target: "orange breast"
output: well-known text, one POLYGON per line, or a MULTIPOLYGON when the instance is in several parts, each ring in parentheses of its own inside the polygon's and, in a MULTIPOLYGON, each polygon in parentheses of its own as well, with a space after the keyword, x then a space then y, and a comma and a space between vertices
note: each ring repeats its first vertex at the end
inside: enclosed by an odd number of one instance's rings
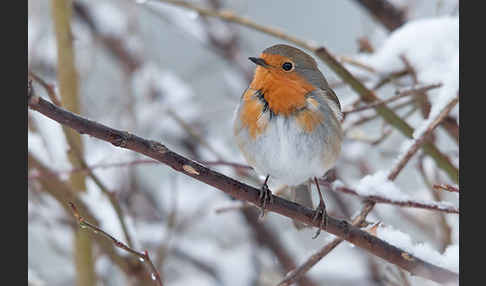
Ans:
POLYGON ((263 54, 260 56, 272 67, 267 67, 257 66, 253 80, 250 85, 251 89, 260 90, 263 94, 265 99, 268 103, 271 110, 276 114, 289 115, 296 110, 305 106, 306 105, 305 96, 308 92, 317 89, 295 71, 287 72, 282 69, 281 66, 285 61, 291 61, 287 58, 279 55, 263 54))
POLYGON ((247 128, 249 132, 251 137, 254 139, 265 130, 268 122, 261 118, 263 109, 263 103, 254 96, 256 90, 248 89, 243 96, 243 100, 240 113, 240 118, 243 127, 247 128))

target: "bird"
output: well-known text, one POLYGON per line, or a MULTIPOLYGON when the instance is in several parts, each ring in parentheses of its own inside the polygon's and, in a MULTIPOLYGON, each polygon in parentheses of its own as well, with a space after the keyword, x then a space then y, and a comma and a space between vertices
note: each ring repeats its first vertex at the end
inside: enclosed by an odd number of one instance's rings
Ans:
POLYGON ((320 220, 320 227, 313 238, 318 236, 322 227, 327 225, 326 206, 317 179, 325 175, 327 171, 333 168, 340 154, 343 135, 341 124, 342 117, 341 106, 338 98, 319 69, 314 58, 298 48, 283 44, 276 44, 263 50, 259 57, 248 57, 256 66, 252 81, 242 95, 234 113, 233 124, 234 139, 245 160, 259 174, 265 176, 265 180, 259 191, 259 200, 262 217, 267 205, 273 203, 273 195, 267 184, 270 177, 277 182, 284 184, 295 190, 299 185, 307 184, 309 193, 313 182, 316 186, 320 201, 313 217, 313 222, 320 220))

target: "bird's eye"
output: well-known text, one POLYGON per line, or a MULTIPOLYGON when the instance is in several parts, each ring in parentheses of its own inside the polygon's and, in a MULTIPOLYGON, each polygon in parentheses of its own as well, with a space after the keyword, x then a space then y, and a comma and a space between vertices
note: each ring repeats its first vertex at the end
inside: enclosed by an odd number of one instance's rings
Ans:
POLYGON ((286 62, 282 64, 282 68, 286 71, 290 71, 293 67, 293 64, 289 62, 286 62))

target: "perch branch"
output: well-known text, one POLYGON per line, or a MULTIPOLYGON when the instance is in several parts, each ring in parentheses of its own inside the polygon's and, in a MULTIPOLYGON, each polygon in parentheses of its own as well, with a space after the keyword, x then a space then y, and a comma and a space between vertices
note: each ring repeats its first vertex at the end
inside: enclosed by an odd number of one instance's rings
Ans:
MULTIPOLYGON (((259 205, 259 189, 247 185, 208 168, 196 162, 186 158, 170 150, 159 142, 142 138, 128 132, 120 131, 81 117, 59 107, 35 95, 31 91, 28 95, 28 103, 29 107, 58 122, 75 130, 81 134, 86 134, 108 142, 118 147, 131 150, 157 160, 169 166, 175 170, 222 191, 237 199, 259 205)), ((458 280, 458 274, 424 261, 378 238, 351 225, 346 221, 328 217, 328 224, 321 229, 340 237, 365 250, 416 275, 441 283, 458 280)), ((279 197, 273 196, 273 203, 266 205, 268 210, 315 227, 320 227, 319 221, 313 221, 315 211, 279 197)))

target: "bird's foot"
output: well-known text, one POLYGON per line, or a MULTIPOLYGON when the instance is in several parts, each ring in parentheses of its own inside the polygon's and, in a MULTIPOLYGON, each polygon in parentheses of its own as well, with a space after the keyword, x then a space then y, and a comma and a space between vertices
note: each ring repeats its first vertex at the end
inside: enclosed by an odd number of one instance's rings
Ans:
POLYGON ((313 238, 314 239, 318 237, 321 231, 321 228, 327 228, 327 215, 326 208, 325 204, 321 201, 315 211, 315 214, 313 218, 313 223, 319 220, 319 227, 316 233, 313 238))
POLYGON ((263 218, 265 213, 265 210, 267 203, 273 203, 273 198, 271 190, 268 187, 267 183, 265 182, 262 186, 260 190, 259 196, 260 208, 261 209, 260 218, 263 218))

